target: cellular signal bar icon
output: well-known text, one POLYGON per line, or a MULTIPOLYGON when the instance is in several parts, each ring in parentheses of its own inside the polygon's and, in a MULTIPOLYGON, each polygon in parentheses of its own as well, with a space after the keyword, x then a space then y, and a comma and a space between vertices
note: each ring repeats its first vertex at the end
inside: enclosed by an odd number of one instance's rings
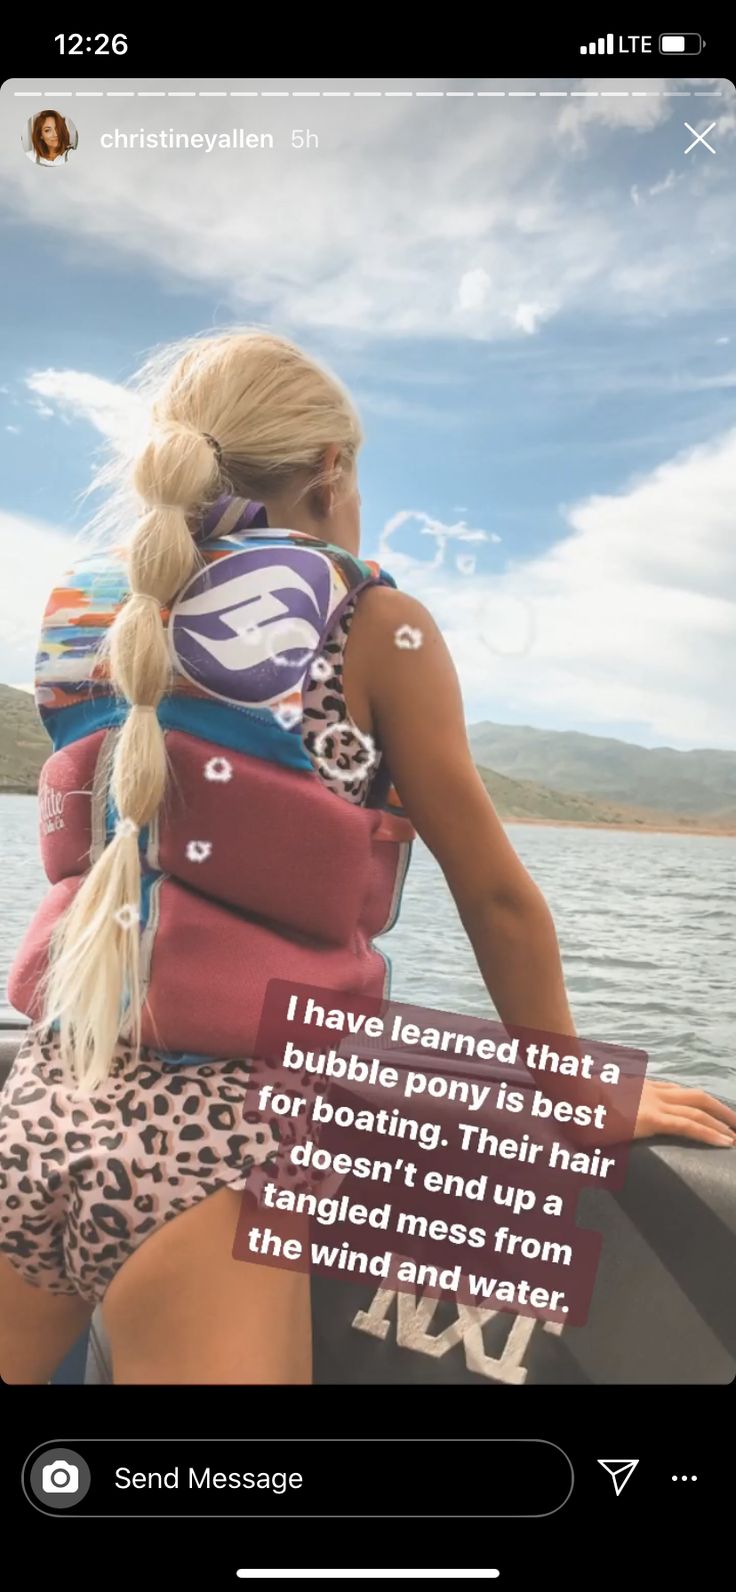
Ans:
POLYGON ((606 35, 599 37, 597 41, 591 41, 589 44, 580 46, 580 55, 602 55, 615 53, 614 42, 614 36, 611 32, 606 35))

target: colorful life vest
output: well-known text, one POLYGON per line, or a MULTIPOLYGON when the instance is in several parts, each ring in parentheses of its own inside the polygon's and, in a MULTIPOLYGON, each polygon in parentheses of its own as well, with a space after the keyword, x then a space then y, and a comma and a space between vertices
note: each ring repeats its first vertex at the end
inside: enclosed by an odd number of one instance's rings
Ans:
MULTIPOLYGON (((400 810, 383 763, 377 770, 367 806, 356 806, 326 787, 304 747, 301 732, 302 687, 348 601, 371 585, 395 583, 376 564, 356 559, 340 548, 291 531, 269 529, 263 507, 224 497, 206 514, 198 540, 206 567, 189 579, 168 610, 162 610, 173 665, 172 686, 157 708, 169 762, 167 789, 159 812, 139 837, 143 878, 136 931, 141 934, 142 1043, 177 1058, 252 1055, 266 986, 273 977, 380 997, 388 993, 388 960, 371 942, 395 922, 414 831, 400 810)), ((121 553, 105 552, 82 559, 52 593, 45 614, 36 675, 37 706, 55 747, 42 769, 39 793, 40 851, 51 886, 22 941, 7 985, 12 1004, 33 1019, 40 1017, 38 983, 46 968, 50 936, 89 868, 112 837, 118 816, 108 790, 111 743, 130 706, 115 694, 99 644, 130 591, 121 553)))

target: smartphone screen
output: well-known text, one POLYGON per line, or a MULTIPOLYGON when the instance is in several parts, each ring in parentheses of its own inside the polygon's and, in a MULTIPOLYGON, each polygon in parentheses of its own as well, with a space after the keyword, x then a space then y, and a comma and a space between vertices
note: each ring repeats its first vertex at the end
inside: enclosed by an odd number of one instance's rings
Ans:
POLYGON ((5 1487, 47 1579, 71 1551, 60 1520, 77 1519, 112 1582, 129 1549, 181 1580, 193 1555, 207 1553, 211 1583, 358 1579, 577 1583, 577 1544, 624 1572, 705 1568, 726 1474, 710 1436, 730 1408, 736 1363, 736 946, 735 101, 733 31, 686 15, 702 32, 632 34, 504 20, 489 58, 468 73, 280 74, 277 41, 259 46, 263 75, 240 74, 244 21, 228 40, 33 25, 0 90, 3 280, 0 643, 0 1335, 5 1487))

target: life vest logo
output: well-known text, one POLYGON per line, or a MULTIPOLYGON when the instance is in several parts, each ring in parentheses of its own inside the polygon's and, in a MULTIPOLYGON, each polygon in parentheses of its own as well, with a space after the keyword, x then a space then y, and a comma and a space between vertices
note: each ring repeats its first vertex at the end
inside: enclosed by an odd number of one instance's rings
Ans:
POLYGON ((287 544, 283 546, 245 548, 214 562, 190 580, 171 609, 169 634, 176 665, 186 677, 213 695, 239 704, 268 705, 294 689, 303 678, 315 654, 329 614, 331 586, 331 565, 323 553, 287 544))
POLYGON ((65 827, 63 815, 63 811, 66 793, 58 790, 49 783, 45 783, 39 787, 38 797, 39 803, 39 815, 42 832, 47 835, 65 827))

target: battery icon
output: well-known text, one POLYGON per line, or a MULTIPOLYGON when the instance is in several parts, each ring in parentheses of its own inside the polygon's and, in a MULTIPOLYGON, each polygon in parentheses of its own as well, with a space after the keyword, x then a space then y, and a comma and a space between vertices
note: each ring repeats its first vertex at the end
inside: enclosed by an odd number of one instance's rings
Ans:
POLYGON ((703 47, 703 41, 701 35, 694 33, 664 33, 659 36, 659 51, 664 55, 696 55, 700 53, 703 47))

